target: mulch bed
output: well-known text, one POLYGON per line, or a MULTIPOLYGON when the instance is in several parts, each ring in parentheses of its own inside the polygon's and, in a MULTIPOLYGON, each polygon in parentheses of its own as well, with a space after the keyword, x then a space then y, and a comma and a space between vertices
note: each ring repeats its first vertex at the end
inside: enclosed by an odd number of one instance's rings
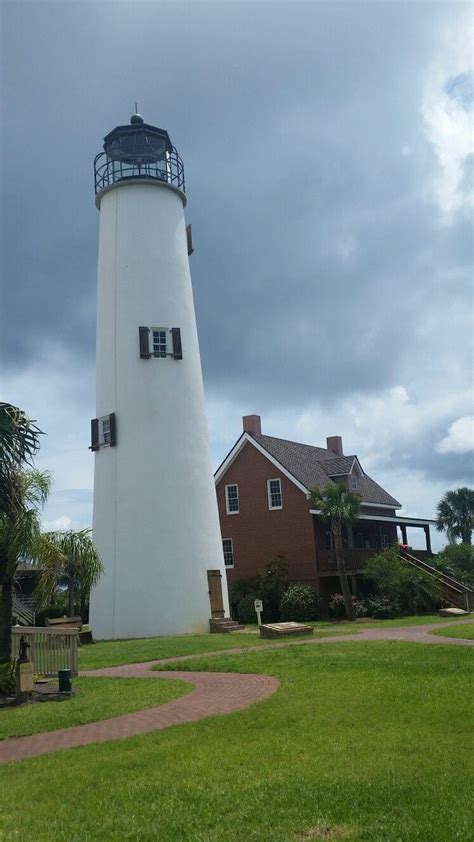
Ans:
MULTIPOLYGON (((31 704, 55 701, 64 701, 72 697, 78 691, 64 692, 59 692, 57 682, 49 682, 47 683, 35 683, 35 687, 30 696, 26 704, 31 704)), ((16 706, 15 697, 0 697, 0 708, 11 707, 16 706)))

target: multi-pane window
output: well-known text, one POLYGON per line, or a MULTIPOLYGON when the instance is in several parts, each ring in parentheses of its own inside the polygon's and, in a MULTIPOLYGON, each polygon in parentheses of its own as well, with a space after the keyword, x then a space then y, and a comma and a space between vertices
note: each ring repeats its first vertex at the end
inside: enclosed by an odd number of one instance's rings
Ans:
POLYGON ((224 562, 226 567, 234 567, 233 547, 233 543, 231 538, 224 538, 222 539, 224 558, 224 562))
POLYGON ((351 476, 350 479, 350 486, 352 490, 357 490, 358 486, 358 482, 357 477, 353 476, 351 476))
POLYGON ((147 360, 154 358, 168 358, 176 360, 182 360, 183 356, 181 337, 181 330, 177 327, 162 327, 150 328, 147 326, 139 326, 139 348, 140 358, 147 360))
POLYGON ((235 514, 239 513, 239 505, 238 484, 233 484, 225 486, 226 502, 226 510, 227 514, 235 514))
POLYGON ((166 357, 167 353, 167 331, 163 329, 152 329, 152 338, 153 356, 158 357, 166 357))
POLYGON ((281 483, 280 479, 272 479, 267 481, 267 485, 268 501, 269 509, 282 509, 282 500, 281 483))
POLYGON ((114 412, 99 418, 91 419, 91 443, 90 450, 97 451, 103 446, 108 446, 112 447, 116 446, 116 416, 114 412))
POLYGON ((100 444, 110 444, 111 438, 111 430, 110 415, 100 418, 100 444))

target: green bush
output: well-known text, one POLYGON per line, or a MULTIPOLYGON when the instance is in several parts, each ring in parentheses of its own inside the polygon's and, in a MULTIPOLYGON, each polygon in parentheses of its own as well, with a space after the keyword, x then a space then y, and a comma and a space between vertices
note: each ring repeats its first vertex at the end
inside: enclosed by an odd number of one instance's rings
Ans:
POLYGON ((415 614, 433 610, 439 602, 439 584, 427 574, 407 564, 399 558, 396 548, 390 548, 368 559, 364 577, 373 583, 377 595, 384 598, 393 607, 399 606, 400 614, 415 614))
POLYGON ((257 578, 243 578, 230 583, 228 590, 229 596, 230 614, 233 619, 238 620, 238 605, 241 600, 250 594, 254 594, 257 588, 257 578))
POLYGON ((68 610, 65 604, 54 604, 56 605, 51 605, 41 610, 36 612, 35 617, 35 622, 36 626, 45 626, 46 624, 45 620, 48 618, 52 619, 61 618, 68 615, 68 610))
POLYGON ((15 666, 14 661, 0 664, 0 696, 4 697, 14 695, 16 682, 15 677, 15 666))
POLYGON ((237 608, 238 619, 239 623, 245 625, 257 623, 257 617, 254 606, 254 600, 258 598, 256 594, 248 594, 239 601, 237 608))
POLYGON ((474 547, 468 544, 448 544, 433 560, 433 564, 445 573, 470 586, 474 586, 474 547))
POLYGON ((372 618, 381 619, 390 619, 399 616, 401 613, 401 609, 399 603, 395 601, 391 602, 386 598, 382 596, 374 596, 365 600, 365 604, 368 616, 372 618))
MULTIPOLYGON (((336 593, 331 595, 329 602, 329 612, 331 617, 335 619, 346 619, 347 615, 346 611, 344 598, 341 593, 336 593)), ((367 610, 363 602, 352 595, 352 603, 356 619, 357 618, 361 618, 367 614, 367 610)))
POLYGON ((310 586, 294 585, 288 588, 284 593, 281 599, 279 608, 280 618, 283 621, 307 622, 318 618, 318 610, 319 602, 317 593, 310 586))
POLYGON ((263 616, 266 622, 278 621, 280 619, 279 608, 281 599, 288 586, 288 561, 282 556, 276 556, 268 559, 265 564, 263 569, 258 578, 257 585, 257 592, 260 599, 262 599, 264 608, 263 612, 263 616))

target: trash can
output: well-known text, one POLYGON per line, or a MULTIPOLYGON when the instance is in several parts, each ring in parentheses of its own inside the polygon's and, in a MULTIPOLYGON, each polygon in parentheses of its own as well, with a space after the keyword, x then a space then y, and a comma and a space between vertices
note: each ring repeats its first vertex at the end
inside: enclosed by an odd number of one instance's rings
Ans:
POLYGON ((71 670, 69 669, 63 669, 58 671, 59 692, 72 692, 71 670))

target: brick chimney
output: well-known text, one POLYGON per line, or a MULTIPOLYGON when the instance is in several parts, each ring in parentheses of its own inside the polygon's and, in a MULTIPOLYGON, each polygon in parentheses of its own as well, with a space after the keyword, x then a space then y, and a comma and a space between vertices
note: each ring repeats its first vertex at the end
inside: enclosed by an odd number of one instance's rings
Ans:
POLYGON ((338 436, 332 436, 326 438, 327 445, 327 449, 336 454, 343 457, 343 452, 342 437, 338 436))
POLYGON ((248 415, 242 417, 243 425, 243 431, 258 436, 262 436, 261 429, 261 417, 258 415, 248 415))

